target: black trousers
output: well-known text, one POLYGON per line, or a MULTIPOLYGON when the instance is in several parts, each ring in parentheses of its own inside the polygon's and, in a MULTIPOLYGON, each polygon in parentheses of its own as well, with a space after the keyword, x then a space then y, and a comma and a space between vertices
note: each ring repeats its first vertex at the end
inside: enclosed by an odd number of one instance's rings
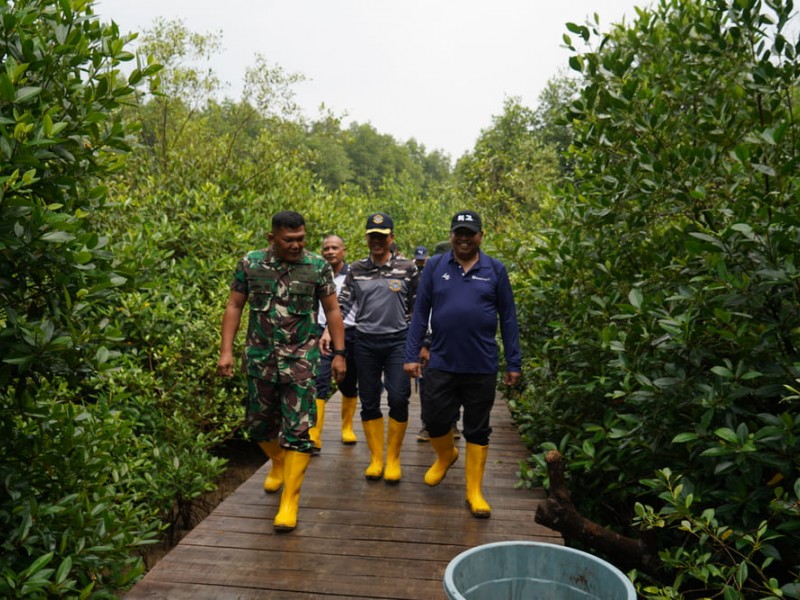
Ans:
POLYGON ((463 408, 462 433, 467 442, 487 446, 492 429, 490 425, 490 416, 495 397, 497 382, 497 374, 474 374, 458 373, 428 368, 425 374, 425 384, 422 390, 422 418, 427 428, 430 437, 440 437, 446 434, 458 418, 459 409, 463 408))

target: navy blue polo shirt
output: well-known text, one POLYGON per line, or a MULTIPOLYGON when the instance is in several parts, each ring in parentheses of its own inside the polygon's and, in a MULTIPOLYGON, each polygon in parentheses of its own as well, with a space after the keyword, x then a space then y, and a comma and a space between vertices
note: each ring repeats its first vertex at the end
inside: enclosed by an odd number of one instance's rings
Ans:
POLYGON ((499 367, 499 351, 496 338, 499 323, 506 360, 506 371, 521 372, 521 354, 516 310, 511 287, 506 268, 502 263, 480 251, 477 263, 465 274, 450 250, 439 258, 431 258, 422 273, 406 344, 406 362, 418 362, 420 349, 430 320, 432 335, 429 367, 451 372, 483 374, 496 373, 499 367))

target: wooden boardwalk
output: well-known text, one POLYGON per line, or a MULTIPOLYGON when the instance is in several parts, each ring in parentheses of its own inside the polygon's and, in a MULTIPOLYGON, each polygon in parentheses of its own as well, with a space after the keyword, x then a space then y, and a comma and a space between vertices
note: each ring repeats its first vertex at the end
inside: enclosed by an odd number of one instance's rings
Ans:
POLYGON ((492 414, 493 429, 482 493, 493 508, 491 519, 475 519, 465 505, 464 439, 456 441, 461 455, 439 487, 426 487, 422 476, 435 458, 430 444, 415 441, 420 425, 418 396, 412 395, 410 420, 402 454, 402 480, 397 486, 365 479, 363 472, 369 461, 369 451, 356 413, 357 444, 348 447, 340 443, 340 403, 338 394, 327 403, 322 453, 311 460, 302 489, 297 527, 292 533, 277 534, 272 526, 280 494, 265 494, 261 486, 269 468, 266 464, 197 526, 126 594, 126 600, 147 599, 318 599, 331 600, 365 598, 426 600, 444 598, 443 575, 450 560, 463 551, 481 544, 506 540, 532 540, 562 544, 561 534, 534 523, 534 512, 545 496, 544 491, 515 489, 519 461, 529 454, 516 431, 505 403, 499 396, 492 414))

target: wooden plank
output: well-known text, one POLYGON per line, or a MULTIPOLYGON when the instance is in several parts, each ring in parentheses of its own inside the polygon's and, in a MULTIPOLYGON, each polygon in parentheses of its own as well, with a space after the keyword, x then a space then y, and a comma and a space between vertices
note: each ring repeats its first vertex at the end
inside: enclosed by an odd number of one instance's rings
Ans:
POLYGON ((546 499, 545 491, 517 489, 519 462, 529 455, 513 425, 505 403, 499 397, 493 412, 493 430, 483 487, 484 495, 492 507, 491 519, 474 519, 465 504, 465 440, 456 441, 461 455, 438 487, 425 486, 422 476, 436 457, 429 443, 419 443, 414 439, 420 427, 418 404, 412 402, 409 426, 402 454, 403 480, 395 485, 365 479, 363 472, 370 459, 363 433, 357 426, 358 444, 347 446, 340 443, 339 395, 329 401, 326 412, 322 454, 311 460, 302 489, 297 530, 287 534, 275 533, 272 522, 280 500, 279 494, 264 494, 262 486, 270 465, 266 464, 236 490, 139 581, 125 597, 130 600, 142 598, 192 599, 272 599, 303 600, 323 597, 329 600, 360 598, 412 599, 444 598, 443 577, 447 565, 458 554, 477 545, 506 540, 529 540, 563 544, 560 534, 536 524, 533 517, 539 503, 546 499))
MULTIPOLYGON (((285 590, 269 590, 232 585, 226 586, 219 586, 185 583, 177 586, 173 583, 166 583, 155 581, 142 581, 137 586, 137 597, 153 600, 197 600, 204 599, 227 600, 319 600, 321 594, 315 593, 296 592, 285 590)), ((323 600, 352 600, 353 596, 334 595, 326 593, 323 600)), ((129 595, 125 598, 134 596, 129 595)))

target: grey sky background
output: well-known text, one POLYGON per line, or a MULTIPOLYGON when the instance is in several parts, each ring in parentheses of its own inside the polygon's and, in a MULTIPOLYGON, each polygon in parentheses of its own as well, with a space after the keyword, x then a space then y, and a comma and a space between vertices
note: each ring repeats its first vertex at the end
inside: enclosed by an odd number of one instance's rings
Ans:
POLYGON ((429 151, 442 149, 454 160, 472 149, 481 130, 491 125, 493 115, 500 115, 507 97, 520 97, 525 105, 535 108, 538 96, 550 78, 568 67, 569 51, 562 47, 566 21, 582 24, 595 13, 599 14, 601 30, 607 31, 612 23, 635 18, 635 6, 649 6, 649 0, 224 0, 96 0, 95 11, 103 21, 114 20, 125 33, 149 28, 157 17, 182 20, 188 29, 198 33, 221 32, 223 50, 211 66, 228 86, 224 95, 238 99, 246 67, 254 65, 256 53, 291 73, 300 73, 308 79, 293 88, 306 117, 317 118, 321 104, 348 122, 370 123, 381 133, 390 134, 402 143, 413 137, 429 151))

